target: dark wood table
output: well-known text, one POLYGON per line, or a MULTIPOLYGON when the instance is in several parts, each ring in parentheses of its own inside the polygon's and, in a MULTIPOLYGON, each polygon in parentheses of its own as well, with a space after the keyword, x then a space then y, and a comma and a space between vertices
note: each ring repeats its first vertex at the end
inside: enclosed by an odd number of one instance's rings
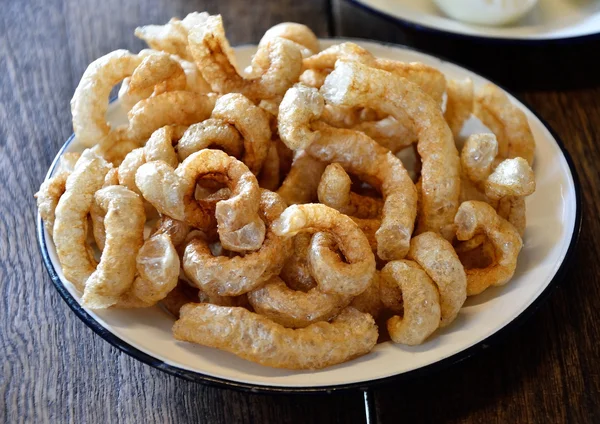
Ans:
MULTIPOLYGON (((267 28, 281 21, 296 21, 309 25, 320 37, 350 32, 342 15, 352 10, 333 13, 328 0, 219 1, 149 0, 124 1, 118 0, 5 0, 0 3, 0 293, 0 400, 0 422, 84 422, 88 423, 139 422, 183 423, 188 422, 230 423, 235 422, 328 422, 361 423, 365 421, 362 392, 312 396, 266 396, 212 388, 180 380, 147 366, 111 347, 76 318, 56 292, 43 266, 35 238, 36 207, 33 196, 57 150, 71 133, 69 101, 86 64, 117 47, 138 51, 144 45, 132 35, 139 24, 164 22, 171 16, 183 16, 194 9, 223 14, 232 44, 256 42, 267 28)), ((598 241, 600 237, 600 131, 600 88, 592 85, 572 91, 523 91, 518 92, 557 132, 572 155, 581 180, 584 202, 581 238, 576 261, 566 280, 530 320, 483 353, 431 376, 379 388, 373 391, 377 422, 552 423, 599 423, 600 415, 600 273, 598 241)), ((370 16, 361 20, 364 28, 380 27, 370 16)))

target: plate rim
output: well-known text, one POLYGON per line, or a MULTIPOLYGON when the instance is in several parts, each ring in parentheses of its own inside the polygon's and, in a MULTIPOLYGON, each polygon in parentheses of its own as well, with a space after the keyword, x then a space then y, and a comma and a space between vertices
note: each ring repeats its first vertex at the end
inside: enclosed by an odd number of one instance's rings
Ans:
POLYGON ((439 28, 434 26, 422 24, 406 18, 392 15, 371 5, 365 3, 361 0, 339 0, 349 3, 370 14, 375 15, 395 24, 411 28, 415 30, 434 35, 441 36, 449 36, 459 40, 479 42, 486 42, 490 44, 501 45, 510 45, 537 46, 541 44, 554 43, 558 45, 565 45, 600 40, 600 31, 589 34, 561 37, 549 37, 531 38, 507 37, 487 35, 476 35, 463 33, 439 28))
MULTIPOLYGON (((499 342, 511 332, 517 329, 535 313, 564 279, 574 260, 581 231, 582 217, 582 199, 579 178, 573 161, 562 140, 550 125, 524 100, 493 80, 465 66, 457 64, 441 56, 428 53, 410 46, 382 41, 348 37, 318 38, 323 41, 330 40, 362 41, 417 52, 465 69, 483 77, 520 101, 542 124, 550 133, 555 140, 566 162, 573 181, 575 200, 575 217, 572 237, 562 262, 546 288, 515 318, 506 325, 484 339, 465 349, 441 360, 414 370, 386 377, 354 383, 346 383, 328 386, 307 386, 303 387, 285 386, 274 386, 233 381, 226 378, 210 376, 202 373, 183 369, 160 360, 136 348, 109 331, 87 313, 62 283, 48 252, 42 219, 38 212, 36 220, 36 231, 38 244, 44 264, 55 288, 66 303, 79 319, 97 335, 122 352, 145 364, 171 375, 193 382, 213 387, 230 389, 257 394, 316 394, 370 389, 435 373, 465 360, 499 342)), ((51 175, 58 164, 59 159, 74 139, 75 135, 71 134, 57 153, 46 174, 44 181, 51 175)), ((235 47, 251 46, 253 44, 241 44, 235 47)), ((112 104, 117 97, 109 99, 112 104)))

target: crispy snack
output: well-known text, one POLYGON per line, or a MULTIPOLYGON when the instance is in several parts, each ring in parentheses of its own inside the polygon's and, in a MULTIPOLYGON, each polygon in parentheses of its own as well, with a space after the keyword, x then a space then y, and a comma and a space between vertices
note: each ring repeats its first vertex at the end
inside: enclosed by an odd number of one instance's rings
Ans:
POLYGON ((59 160, 58 165, 56 170, 56 174, 60 173, 65 172, 70 174, 74 169, 77 162, 81 156, 81 153, 77 152, 67 152, 62 154, 59 160))
POLYGON ((357 63, 339 61, 321 89, 323 96, 328 102, 338 105, 370 107, 395 117, 405 112, 413 121, 419 140, 417 146, 422 162, 422 212, 419 218, 419 232, 430 231, 439 232, 445 226, 451 224, 457 209, 460 191, 459 159, 451 132, 437 104, 414 84, 401 77, 357 63))
POLYGON ((415 237, 411 241, 411 246, 407 257, 420 265, 438 287, 440 296, 441 314, 440 326, 445 327, 455 319, 467 296, 467 280, 463 266, 451 244, 439 235, 432 232, 427 232, 415 237))
POLYGON ((524 197, 532 194, 535 190, 536 185, 533 171, 525 159, 519 157, 512 159, 507 159, 501 162, 487 179, 484 184, 486 196, 490 199, 497 202, 496 210, 501 217, 509 221, 517 230, 519 235, 523 236, 526 225, 526 207, 524 197))
POLYGON ((46 230, 51 237, 53 234, 53 228, 55 220, 55 211, 61 196, 65 193, 67 179, 71 172, 62 171, 42 183, 38 191, 35 195, 39 214, 43 221, 46 230))
POLYGON ((297 81, 302 69, 302 54, 297 44, 284 38, 277 37, 263 45, 253 59, 252 69, 262 69, 262 74, 250 79, 246 79, 238 73, 235 64, 234 54, 225 36, 221 15, 207 17, 202 24, 196 25, 191 28, 188 36, 189 48, 195 61, 203 76, 215 92, 223 94, 230 93, 241 93, 253 101, 272 98, 283 95, 287 89, 297 81))
POLYGON ((266 190, 261 190, 260 208, 261 222, 265 222, 267 226, 266 235, 263 242, 258 250, 242 256, 229 257, 225 256, 214 256, 207 241, 200 237, 192 239, 186 247, 183 262, 183 267, 186 274, 199 288, 210 295, 235 296, 246 293, 259 287, 272 277, 278 275, 291 252, 292 243, 290 239, 285 238, 275 233, 273 227, 273 221, 277 219, 285 208, 285 204, 278 195, 266 190))
POLYGON ((347 172, 351 172, 370 184, 380 188, 384 201, 381 219, 381 224, 376 234, 378 256, 385 261, 404 257, 408 249, 416 215, 417 194, 414 185, 401 161, 396 157, 362 133, 353 130, 337 129, 321 124, 315 127, 320 135, 319 139, 308 148, 308 153, 322 161, 339 163, 347 172))
MULTIPOLYGON (((308 145, 307 152, 312 156, 324 162, 338 162, 345 170, 354 174, 371 184, 380 187, 384 200, 381 226, 377 232, 378 254, 381 259, 387 260, 404 257, 408 248, 410 237, 412 233, 416 214, 416 191, 412 182, 401 161, 386 149, 380 146, 363 133, 351 130, 334 128, 319 122, 310 123, 317 117, 311 112, 292 117, 280 111, 279 118, 279 125, 301 128, 305 126, 311 130, 310 137, 313 141, 308 145)), ((284 98, 284 102, 288 97, 293 99, 298 108, 315 111, 322 110, 318 105, 322 102, 316 90, 299 84, 288 90, 284 98)), ((281 139, 290 147, 294 146, 294 140, 290 142, 280 130, 281 139)))
POLYGON ((366 290, 354 298, 350 304, 350 306, 361 312, 370 314, 375 319, 377 319, 384 306, 381 300, 380 291, 380 275, 378 271, 376 271, 371 281, 366 290))
POLYGON ((104 181, 104 177, 111 167, 104 159, 98 156, 93 151, 89 150, 84 151, 66 182, 65 193, 61 196, 55 211, 55 219, 53 231, 53 238, 56 248, 58 258, 64 275, 79 291, 83 289, 88 278, 95 270, 97 265, 90 251, 86 241, 88 224, 87 217, 93 201, 95 192, 100 189, 104 181))
POLYGON ((103 142, 109 135, 111 128, 106 121, 106 113, 108 106, 108 97, 113 87, 125 78, 131 75, 143 59, 125 50, 116 50, 92 62, 85 71, 71 101, 71 108, 73 120, 73 127, 76 138, 84 147, 90 147, 103 142))
POLYGON ((179 62, 173 59, 171 55, 163 52, 156 52, 145 57, 130 77, 128 90, 128 94, 136 94, 149 93, 144 97, 149 97, 152 93, 156 94, 160 94, 167 91, 176 91, 185 90, 187 85, 187 80, 184 71, 179 62))
POLYGON ((117 303, 120 297, 133 283, 135 276, 136 255, 143 243, 143 232, 145 221, 145 214, 141 197, 124 187, 116 185, 104 188, 96 192, 94 196, 96 204, 105 212, 104 221, 104 226, 106 233, 106 240, 98 266, 86 281, 82 301, 84 306, 94 309, 100 309, 109 307, 117 303))
POLYGON ((407 147, 415 143, 418 139, 413 127, 414 126, 406 114, 402 115, 400 111, 397 118, 391 116, 378 120, 360 122, 350 127, 355 130, 363 132, 378 143, 395 154, 407 147))
POLYGON ((317 288, 313 288, 306 292, 290 289, 279 277, 274 277, 263 286, 249 293, 248 299, 255 312, 268 318, 277 323, 289 328, 302 328, 319 321, 327 321, 334 317, 351 302, 352 297, 325 293, 317 288))
POLYGON ((249 100, 241 94, 235 93, 231 93, 223 96, 218 99, 212 113, 212 118, 219 119, 234 126, 242 136, 244 141, 244 154, 242 160, 255 175, 259 173, 267 156, 271 138, 271 134, 268 117, 262 109, 256 106, 249 100))
POLYGON ((444 117, 450 128, 455 139, 457 139, 461 131, 464 124, 470 117, 474 107, 474 101, 473 82, 469 77, 462 80, 449 80, 447 83, 447 102, 444 117))
POLYGON ((331 323, 319 322, 302 329, 287 329, 271 320, 238 307, 222 307, 206 304, 183 305, 180 312, 181 318, 174 324, 173 331, 175 339, 192 342, 227 351, 245 359, 267 366, 290 369, 319 369, 344 362, 368 353, 376 344, 378 333, 374 320, 369 314, 363 314, 352 308, 348 308, 341 312, 331 323), (261 337, 255 338, 258 333, 261 337))
POLYGON ((328 232, 333 236, 331 240, 324 237, 313 236, 309 253, 309 263, 312 274, 323 292, 344 295, 357 295, 364 291, 372 278, 375 271, 375 261, 366 237, 350 218, 324 205, 315 204, 289 206, 272 225, 272 231, 279 236, 292 236, 302 231, 317 232, 328 232), (347 262, 342 261, 338 255, 330 249, 332 241, 336 243, 347 262))
POLYGON ((128 139, 128 127, 124 125, 111 130, 107 137, 102 140, 91 149, 97 154, 102 157, 114 166, 119 166, 129 152, 139 147, 141 143, 136 140, 128 139))
POLYGON ((118 183, 125 186, 136 193, 142 194, 135 183, 135 176, 139 168, 147 162, 156 161, 161 161, 171 167, 177 167, 179 162, 173 144, 176 140, 180 138, 186 127, 165 126, 154 131, 144 147, 135 149, 128 153, 119 166, 118 171, 118 183))
POLYGON ((209 118, 214 107, 215 103, 215 96, 185 91, 169 91, 143 100, 137 103, 128 113, 129 121, 128 134, 128 138, 142 142, 146 140, 156 130, 167 125, 191 125, 209 118))
POLYGON ((221 151, 205 149, 191 155, 174 170, 164 162, 158 161, 146 163, 138 169, 135 180, 136 184, 146 199, 161 213, 185 222, 196 228, 208 230, 213 226, 216 218, 221 242, 226 249, 241 252, 255 250, 261 246, 264 240, 265 226, 258 214, 260 193, 257 180, 243 163, 221 151), (195 197, 196 181, 205 176, 217 178, 231 190, 231 198, 217 202, 214 208, 214 202, 197 201, 195 197))
POLYGON ((483 269, 467 269, 467 296, 479 294, 491 285, 503 285, 511 279, 516 268, 518 255, 522 247, 522 240, 515 228, 507 221, 500 217, 491 206, 482 202, 471 201, 462 203, 454 220, 458 227, 456 235, 459 240, 468 240, 479 234, 485 234, 494 248, 494 255, 495 259, 493 264, 483 269))
POLYGON ((418 345, 423 343, 440 325, 441 316, 440 297, 436 286, 426 272, 415 262, 404 260, 388 262, 381 272, 381 278, 389 282, 394 283, 401 289, 403 302, 403 316, 394 315, 387 322, 387 326, 390 336, 395 343, 411 345, 418 345))
MULTIPOLYGON (((381 226, 381 219, 376 218, 370 219, 363 219, 354 217, 350 217, 357 225, 366 237, 373 252, 376 256, 378 251, 377 232, 381 226)), ((379 262, 383 261, 380 258, 376 257, 379 262)))
POLYGON ((281 179, 285 178, 289 173, 293 163, 294 159, 294 151, 288 148, 281 140, 278 135, 273 134, 273 142, 276 146, 279 158, 280 174, 281 179))
POLYGON ((312 236, 310 233, 299 233, 292 238, 292 253, 284 265, 279 276, 283 279, 287 286, 294 290, 302 291, 306 292, 318 285, 312 276, 308 262, 308 253, 312 236))
POLYGON ((312 157, 303 152, 299 152, 294 159, 293 163, 289 172, 277 192, 288 205, 310 203, 317 200, 317 192, 319 183, 322 175, 326 167, 326 163, 312 157))
MULTIPOLYGON (((174 54, 169 54, 170 59, 178 63, 184 74, 185 78, 185 84, 182 90, 204 94, 210 93, 211 89, 209 85, 203 78, 195 64, 174 54)), ((158 92, 154 93, 154 90, 146 90, 141 97, 138 95, 131 96, 128 92, 131 77, 127 77, 123 81, 118 93, 118 96, 125 110, 129 111, 133 105, 144 98, 149 96, 161 92, 160 86, 158 92)), ((148 49, 143 49, 138 54, 139 57, 144 58, 158 53, 165 54, 156 50, 148 49)), ((174 87, 166 91, 175 91, 174 87)), ((175 86, 179 86, 178 82, 175 86)))
POLYGON ((477 187, 481 187, 493 170, 494 161, 498 153, 498 144, 496 138, 493 134, 485 133, 471 134, 467 139, 461 151, 461 164, 464 175, 477 187))
MULTIPOLYGON (((385 278, 380 275, 379 288, 379 296, 385 310, 390 312, 395 315, 402 316, 404 312, 403 298, 402 291, 398 283, 392 278, 385 278)), ((387 263, 409 262, 413 261, 399 260, 401 261, 393 261, 387 263)))
POLYGON ((258 176, 259 187, 273 191, 277 191, 280 185, 280 170, 279 155, 277 151, 277 147, 275 143, 271 141, 267 156, 260 173, 258 176))
POLYGON ((496 136, 498 140, 499 159, 520 157, 524 158, 532 166, 535 150, 535 141, 525 114, 521 109, 511 103, 507 95, 498 87, 492 84, 486 84, 476 92, 474 113, 496 136))
POLYGON ((138 274, 129 289, 122 294, 115 306, 122 308, 140 308, 152 306, 165 298, 177 285, 180 272, 180 263, 179 256, 168 233, 157 233, 144 242, 136 257, 136 267, 138 274))
POLYGON ((241 159, 244 148, 242 136, 234 126, 219 119, 215 119, 211 118, 190 126, 179 141, 177 147, 177 152, 180 160, 182 161, 192 154, 203 149, 213 148, 217 148, 221 149, 231 156, 241 159))
POLYGON ((526 206, 524 197, 512 196, 502 198, 498 201, 497 212, 499 216, 505 219, 513 225, 521 237, 524 235, 526 224, 526 206))
POLYGON ((315 34, 307 26, 292 22, 284 22, 274 26, 267 30, 261 39, 258 46, 259 49, 278 37, 283 38, 296 43, 300 46, 300 50, 304 59, 319 52, 320 50, 319 42, 315 34))
POLYGON ((46 230, 53 237, 63 273, 83 294, 82 303, 89 308, 144 308, 160 303, 178 319, 173 328, 175 338, 221 349, 264 365, 292 369, 320 369, 370 352, 379 337, 374 319, 385 320, 392 341, 415 346, 455 319, 467 297, 513 277, 526 223, 525 198, 536 190, 532 165, 535 143, 525 115, 499 88, 488 84, 474 93, 472 80, 447 80, 443 73, 429 65, 378 58, 355 43, 341 43, 319 52, 319 40, 307 26, 287 22, 266 31, 249 66, 241 72, 226 36, 221 16, 190 12, 185 18, 136 29, 136 34, 152 47, 133 54, 121 49, 92 62, 84 74, 71 103, 75 136, 88 151, 64 154, 54 176, 43 183, 35 196, 46 230), (108 94, 120 81, 119 108, 128 115, 128 122, 111 128, 106 119, 108 94), (471 134, 458 157, 455 143, 472 112, 495 134, 471 134))
POLYGON ((485 193, 490 199, 497 200, 507 196, 516 196, 521 197, 531 195, 535 190, 536 186, 534 173, 531 167, 527 161, 520 157, 512 159, 507 159, 498 164, 493 173, 489 175, 485 182, 485 193))
POLYGON ((378 69, 389 72, 395 75, 406 79, 415 84, 435 101, 438 105, 442 104, 443 95, 447 88, 447 84, 446 79, 443 73, 437 69, 428 65, 418 62, 403 62, 389 59, 377 58, 374 65, 378 69))
POLYGON ((302 84, 296 84, 293 88, 289 89, 286 93, 280 105, 278 119, 278 129, 281 140, 285 143, 287 147, 293 150, 305 149, 316 140, 318 135, 311 129, 311 124, 320 118, 323 112, 324 104, 323 99, 315 89, 306 86, 302 84))
POLYGON ((188 34, 192 26, 197 25, 201 25, 210 15, 205 12, 200 13, 194 12, 189 14, 182 20, 173 17, 166 25, 149 25, 136 28, 135 32, 135 36, 145 41, 149 45, 151 49, 167 52, 178 56, 187 61, 192 61, 193 59, 188 46, 188 34))
POLYGON ((179 312, 182 306, 189 303, 197 303, 199 299, 199 291, 196 287, 191 287, 186 281, 179 279, 176 287, 163 298, 160 303, 164 308, 176 318, 179 319, 179 312))
MULTIPOLYGON (((430 66, 417 62, 408 63, 388 59, 376 58, 367 50, 351 42, 347 42, 331 46, 317 54, 303 60, 304 69, 313 70, 314 79, 320 81, 324 81, 323 74, 317 77, 314 73, 315 70, 320 71, 326 75, 334 68, 338 60, 363 64, 373 68, 389 72, 400 77, 405 78, 417 85, 434 99, 439 104, 441 104, 444 92, 446 91, 446 80, 443 74, 438 70, 430 66)), ((322 85, 311 85, 316 88, 320 88, 322 85)))
POLYGON ((138 102, 155 94, 159 94, 168 91, 173 91, 186 90, 187 86, 187 77, 179 61, 169 54, 164 52, 150 50, 146 49, 139 52, 138 56, 144 59, 134 71, 131 76, 124 79, 118 95, 120 101, 124 108, 128 111, 138 102))
POLYGON ((351 192, 351 187, 352 181, 342 166, 337 163, 332 163, 326 167, 318 187, 318 194, 319 202, 335 209, 347 215, 365 219, 376 218, 381 215, 383 207, 383 200, 361 195, 351 192))

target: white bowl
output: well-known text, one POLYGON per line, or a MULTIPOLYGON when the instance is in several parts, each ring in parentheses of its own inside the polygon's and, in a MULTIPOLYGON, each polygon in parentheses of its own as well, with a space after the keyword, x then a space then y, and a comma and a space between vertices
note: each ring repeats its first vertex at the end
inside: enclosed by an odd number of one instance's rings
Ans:
POLYGON ((445 13, 452 18, 464 22, 477 24, 498 26, 511 23, 521 18, 531 10, 536 4, 538 0, 433 0, 436 5, 445 13))
MULTIPOLYGON (((511 100, 525 111, 537 143, 535 164, 537 192, 526 200, 528 225, 524 239, 525 243, 513 280, 505 286, 489 289, 481 295, 468 299, 455 322, 448 327, 435 332, 431 338, 421 346, 409 347, 388 342, 377 345, 371 353, 350 362, 317 371, 291 371, 269 368, 246 361, 228 353, 206 347, 176 341, 170 333, 174 318, 158 306, 146 309, 124 310, 87 310, 80 305, 81 294, 63 277, 52 240, 38 220, 38 234, 43 257, 56 288, 78 316, 102 337, 125 352, 150 365, 187 379, 256 391, 282 391, 305 392, 363 387, 370 383, 392 378, 408 377, 460 360, 484 347, 508 325, 517 323, 530 314, 560 278, 565 269, 567 257, 572 253, 580 223, 579 194, 570 162, 554 135, 536 115, 511 95, 511 100)), ((406 61, 419 61, 437 67, 450 78, 470 77, 478 87, 488 80, 461 67, 406 48, 352 39, 378 56, 406 61)), ((70 137, 49 170, 48 177, 52 175, 59 156, 66 151, 82 151, 76 139, 70 137)), ((109 107, 108 118, 111 122, 124 122, 125 116, 117 101, 109 107)), ((240 64, 247 65, 255 47, 244 46, 235 48, 240 64)), ((463 130, 464 135, 485 129, 477 120, 471 119, 463 130)), ((344 40, 322 40, 322 46, 326 47, 344 40)))

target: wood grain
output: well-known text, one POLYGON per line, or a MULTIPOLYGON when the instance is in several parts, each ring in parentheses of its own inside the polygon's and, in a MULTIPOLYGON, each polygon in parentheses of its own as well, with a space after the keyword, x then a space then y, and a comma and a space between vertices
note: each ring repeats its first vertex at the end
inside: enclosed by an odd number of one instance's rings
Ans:
MULTIPOLYGON (((78 320, 56 293, 44 269, 35 238, 35 192, 58 148, 71 133, 69 99, 88 62, 116 48, 140 49, 143 45, 131 35, 135 26, 145 23, 158 23, 193 10, 205 10, 223 14, 232 43, 256 42, 268 27, 285 19, 309 24, 320 37, 328 34, 328 2, 324 0, 244 2, 240 0, 214 1, 155 0, 117 1, 10 0, 3 2, 0 17, 0 259, 0 351, 3 355, 0 377, 0 422, 14 423, 47 422, 149 422, 172 423, 200 422, 221 423, 264 422, 364 422, 361 393, 314 396, 262 396, 212 388, 183 381, 146 366, 111 347, 78 320)), ((600 125, 600 88, 571 91, 520 92, 555 129, 572 155, 581 178, 584 198, 584 224, 577 261, 565 282, 524 326, 478 356, 433 376, 374 390, 379 423, 432 421, 457 423, 522 422, 600 422, 600 378, 598 367, 600 356, 600 270, 597 240, 600 236, 599 136, 595 128, 600 125)), ((366 35, 377 34, 372 25, 364 25, 366 35)), ((400 36, 388 27, 389 35, 400 36)))

